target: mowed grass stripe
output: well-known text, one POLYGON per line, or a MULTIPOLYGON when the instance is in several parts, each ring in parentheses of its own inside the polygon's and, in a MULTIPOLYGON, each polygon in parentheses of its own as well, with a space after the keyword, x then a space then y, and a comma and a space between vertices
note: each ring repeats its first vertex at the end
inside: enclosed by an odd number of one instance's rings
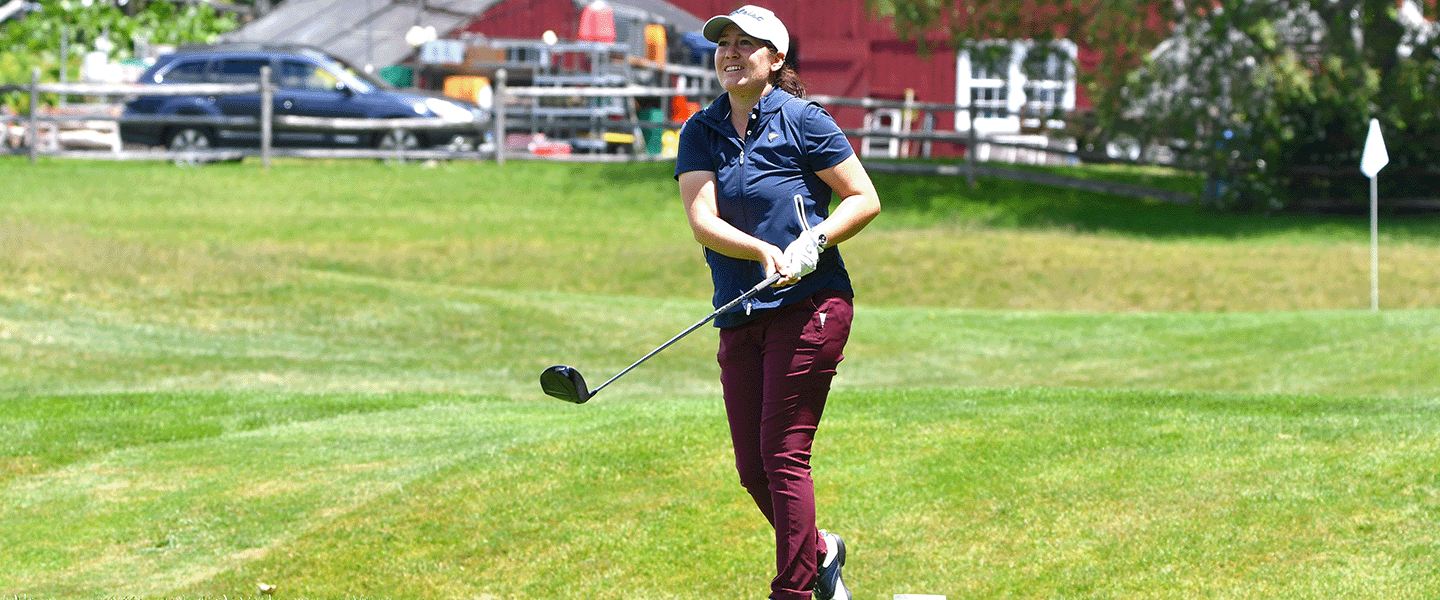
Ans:
POLYGON ((847 353, 857 357, 838 381, 843 386, 907 387, 911 386, 1076 387, 1413 397, 1440 397, 1440 383, 1420 374, 1440 372, 1440 357, 1427 349, 1440 343, 1440 312, 1429 310, 1403 311, 1336 311, 1198 314, 1180 313, 1104 314, 862 308, 847 353))
MULTIPOLYGON (((11 394, 244 389, 278 392, 448 392, 532 396, 539 371, 553 363, 571 364, 599 383, 709 311, 702 299, 675 300, 498 291, 434 284, 322 274, 289 287, 296 301, 138 313, 94 307, 51 307, 32 300, 0 308, 0 348, 14 359, 0 364, 11 394)), ((1383 396, 1432 396, 1440 392, 1440 381, 1419 374, 1440 372, 1440 360, 1432 350, 1440 341, 1440 311, 1318 311, 1262 313, 1167 313, 1111 314, 888 308, 869 306, 862 299, 841 387, 970 386, 1031 385, 1262 392, 1305 392, 1383 396)), ((706 327, 656 357, 613 393, 648 395, 715 391, 714 336, 706 327)))
MULTIPOLYGON (((24 536, 4 542, 30 551, 11 568, 6 588, 50 597, 247 595, 258 580, 277 584, 299 597, 679 598, 707 594, 740 598, 766 582, 754 559, 767 553, 768 535, 733 480, 721 411, 713 400, 621 401, 586 406, 441 398, 419 407, 277 425, 200 440, 131 448, 9 485, 4 530, 51 534, 38 539, 101 539, 104 559, 69 563, 67 572, 31 582, 17 575, 67 551, 24 536), (676 568, 680 556, 700 567, 676 568)), ((1223 597, 1358 598, 1424 597, 1435 592, 1440 543, 1429 525, 1440 513, 1440 442, 1433 436, 1440 410, 1433 401, 1089 390, 919 389, 836 393, 816 448, 823 526, 845 531, 855 551, 847 570, 866 597, 918 590, 964 597, 1137 596, 1151 598, 1223 597)))
MULTIPOLYGON (((265 172, 246 165, 223 165, 181 174, 168 165, 49 161, 33 167, 15 159, 0 164, 22 194, 0 206, 0 267, 40 295, 126 301, 104 291, 168 290, 174 301, 232 300, 243 292, 282 291, 287 269, 303 268, 497 289, 706 299, 709 293, 706 266, 688 228, 666 163, 585 165, 526 162, 500 167, 487 163, 450 163, 437 168, 387 167, 360 162, 289 162, 265 172), (108 184, 115 179, 134 183, 121 189, 108 184)), ((876 175, 886 212, 844 249, 863 298, 877 306, 941 306, 953 308, 1102 311, 1243 311, 1363 309, 1369 307, 1369 220, 1343 215, 1239 215, 991 180, 972 190, 959 178, 876 175)), ((1440 307, 1434 264, 1440 264, 1440 218, 1386 215, 1381 220, 1382 307, 1391 309, 1440 307)))
MULTIPOLYGON (((263 555, 279 544, 383 496, 402 493, 410 482, 431 476, 457 462, 480 455, 499 461, 510 447, 585 429, 589 424, 534 410, 536 405, 412 397, 395 403, 401 406, 430 400, 423 406, 341 414, 250 429, 243 427, 218 435, 121 447, 56 469, 12 478, 3 489, 5 512, 0 545, 26 550, 8 561, 6 590, 39 595, 111 595, 104 590, 130 590, 122 595, 156 596, 211 576, 219 570, 263 555)), ((343 399, 291 397, 295 405, 343 404, 343 399)), ((202 398, 196 398, 195 407, 211 406, 202 398)))
MULTIPOLYGON (((868 232, 843 249, 862 298, 886 305, 1025 310, 1060 310, 1098 312, 1236 312, 1363 309, 1370 307, 1370 254, 1368 243, 1330 239, 1153 239, 1110 232, 1088 233, 1061 230, 997 229, 971 226, 931 226, 918 230, 868 232)), ((1380 255, 1381 306, 1387 309, 1435 308, 1440 305, 1440 253, 1431 241, 1384 241, 1380 255)))

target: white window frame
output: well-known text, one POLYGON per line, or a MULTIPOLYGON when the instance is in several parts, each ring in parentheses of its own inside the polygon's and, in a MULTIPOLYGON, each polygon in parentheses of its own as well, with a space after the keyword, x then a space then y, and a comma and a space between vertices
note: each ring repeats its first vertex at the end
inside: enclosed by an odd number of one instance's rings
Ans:
MULTIPOLYGON (((974 68, 968 51, 959 51, 956 62, 956 106, 965 107, 955 113, 956 131, 970 130, 970 107, 976 95, 989 96, 997 100, 977 104, 977 114, 974 126, 978 135, 987 135, 1020 133, 1022 126, 1022 115, 1028 105, 1034 112, 1047 113, 1057 108, 1065 112, 1074 109, 1077 89, 1075 63, 1079 48, 1070 40, 1059 40, 1062 49, 1070 55, 1070 60, 1060 64, 1050 64, 1048 71, 1063 70, 1064 79, 1027 79, 1022 67, 1025 55, 1034 45, 1033 41, 1001 41, 996 43, 1009 45, 1011 50, 1004 78, 992 73, 979 72, 974 68), (1062 94, 1059 102, 1044 100, 1028 101, 1027 89, 1037 89, 1062 94)), ((1040 123, 1023 123, 1028 126, 1038 126, 1040 123)), ((1052 126, 1064 126, 1057 123, 1046 123, 1052 126)))

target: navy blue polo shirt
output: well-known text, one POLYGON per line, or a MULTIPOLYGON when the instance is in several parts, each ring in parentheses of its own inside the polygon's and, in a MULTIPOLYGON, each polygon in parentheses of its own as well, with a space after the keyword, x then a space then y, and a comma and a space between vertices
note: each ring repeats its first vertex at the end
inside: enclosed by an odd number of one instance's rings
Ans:
MULTIPOLYGON (((777 89, 763 96, 750 116, 746 137, 739 137, 731 124, 728 93, 688 120, 680 133, 675 175, 693 171, 715 172, 717 180, 717 206, 720 217, 736 228, 783 249, 798 237, 803 229, 794 204, 794 196, 800 194, 811 227, 829 215, 832 190, 814 172, 837 166, 855 153, 833 118, 819 105, 777 89)), ((797 302, 824 288, 854 293, 837 247, 823 251, 816 270, 787 288, 767 288, 751 300, 714 319, 716 327, 733 327, 757 318, 765 310, 797 302)), ((705 253, 714 284, 713 306, 723 306, 766 278, 760 262, 732 258, 706 248, 705 253)))

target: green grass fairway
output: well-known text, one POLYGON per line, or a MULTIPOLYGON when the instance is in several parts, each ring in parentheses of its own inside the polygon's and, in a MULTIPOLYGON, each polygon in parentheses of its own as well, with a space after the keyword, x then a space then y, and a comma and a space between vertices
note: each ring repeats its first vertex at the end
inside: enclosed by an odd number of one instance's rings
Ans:
MULTIPOLYGON (((771 533, 734 476, 718 389, 714 331, 701 328, 580 407, 544 397, 537 376, 549 364, 573 364, 595 386, 708 312, 708 274, 686 225, 667 164, 387 164, 282 160, 268 172, 251 163, 180 170, 172 165, 3 160, 0 224, 0 598, 259 598, 259 583, 279 586, 273 598, 597 599, 764 598, 771 572, 771 533)), ((1414 599, 1440 596, 1440 218, 1386 216, 1382 221, 1381 313, 1369 312, 1368 221, 1349 217, 1239 215, 985 180, 973 191, 956 179, 876 176, 886 213, 843 250, 859 288, 855 330, 815 446, 821 526, 845 534, 851 553, 845 577, 859 600, 922 592, 951 598, 1414 599)), ((1180 190, 1194 182, 1180 175, 1151 172, 1114 174, 1180 190)))

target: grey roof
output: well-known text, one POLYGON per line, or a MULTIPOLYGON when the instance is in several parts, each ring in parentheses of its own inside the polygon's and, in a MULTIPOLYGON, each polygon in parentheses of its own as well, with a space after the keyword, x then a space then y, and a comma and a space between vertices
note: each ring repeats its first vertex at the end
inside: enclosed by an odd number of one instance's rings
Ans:
MULTIPOLYGON (((317 47, 359 66, 372 65, 377 68, 403 62, 416 51, 403 39, 410 28, 417 24, 434 27, 441 38, 464 27, 500 0, 286 0, 271 12, 222 37, 220 41, 231 42, 239 41, 304 44, 317 47)), ((704 24, 699 18, 662 0, 608 0, 616 14, 673 26, 679 31, 696 31, 704 24)), ((577 6, 587 5, 589 0, 574 0, 577 6)))
MULTIPOLYGON (((624 14, 651 23, 674 26, 676 30, 681 33, 700 30, 703 25, 704 20, 683 9, 677 7, 664 0, 607 0, 617 15, 624 14)), ((590 0, 573 0, 576 6, 583 6, 590 3, 590 0)))
POLYGON ((417 23, 435 27, 437 32, 446 33, 464 26, 499 0, 426 0, 422 3, 409 0, 287 0, 274 10, 239 29, 222 37, 222 41, 244 41, 304 44, 318 47, 357 65, 385 66, 401 62, 416 50, 403 39, 409 29, 417 23))

